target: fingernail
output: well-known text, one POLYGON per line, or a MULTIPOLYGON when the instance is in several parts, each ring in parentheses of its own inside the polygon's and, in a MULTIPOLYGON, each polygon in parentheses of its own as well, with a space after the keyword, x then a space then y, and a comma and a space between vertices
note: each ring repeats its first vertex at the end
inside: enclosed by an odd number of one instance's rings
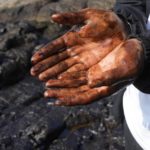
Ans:
POLYGON ((53 14, 52 17, 54 18, 56 18, 60 15, 58 14, 53 14))
POLYGON ((49 86, 49 82, 46 82, 45 86, 48 87, 49 86))
POLYGON ((34 64, 35 64, 35 60, 36 61, 34 57, 31 58, 31 63, 34 64))
POLYGON ((33 68, 30 69, 30 74, 33 76, 35 76, 35 73, 33 68))
POLYGON ((47 91, 45 92, 44 93, 44 97, 48 97, 49 95, 47 91))
POLYGON ((45 76, 42 74, 41 74, 38 76, 39 80, 44 81, 45 80, 45 76))

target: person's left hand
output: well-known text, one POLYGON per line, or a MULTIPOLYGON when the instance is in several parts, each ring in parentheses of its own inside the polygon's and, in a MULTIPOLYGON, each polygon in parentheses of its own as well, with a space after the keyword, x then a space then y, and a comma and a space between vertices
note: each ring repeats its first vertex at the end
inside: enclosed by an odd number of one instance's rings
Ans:
POLYGON ((86 8, 77 12, 73 12, 63 13, 52 15, 52 19, 56 22, 60 24, 75 25, 80 25, 81 27, 74 31, 70 31, 53 41, 49 43, 43 47, 33 55, 31 60, 34 66, 31 68, 31 76, 38 76, 39 80, 45 81, 49 79, 58 75, 71 67, 75 69, 78 68, 78 71, 87 69, 99 61, 118 45, 125 40, 127 36, 123 21, 111 10, 103 10, 86 8))
POLYGON ((53 97, 59 99, 52 104, 57 105, 81 105, 90 103, 96 100, 109 95, 115 92, 119 89, 133 81, 138 74, 143 64, 143 49, 139 40, 135 39, 129 39, 122 43, 118 46, 98 63, 89 68, 88 70, 76 72, 72 71, 66 72, 60 75, 59 74, 59 79, 52 79, 48 81, 47 80, 46 86, 50 88, 44 93, 45 97, 53 97))

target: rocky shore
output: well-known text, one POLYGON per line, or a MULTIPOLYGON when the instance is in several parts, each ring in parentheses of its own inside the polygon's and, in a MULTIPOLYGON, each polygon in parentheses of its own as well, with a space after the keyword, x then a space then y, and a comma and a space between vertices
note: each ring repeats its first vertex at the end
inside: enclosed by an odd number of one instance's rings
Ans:
MULTIPOLYGON (((57 12, 73 11, 88 7, 97 8, 112 8, 114 1, 112 0, 105 0, 107 1, 99 0, 28 0, 24 1, 16 0, 0 0, 0 150, 124 150, 124 141, 122 128, 122 124, 117 124, 110 113, 111 108, 113 107, 112 96, 85 106, 67 107, 59 107, 49 106, 48 102, 54 99, 44 99, 42 94, 44 89, 43 84, 36 79, 30 76, 29 71, 31 66, 30 59, 33 53, 40 48, 43 44, 56 38, 68 30, 68 27, 58 25, 51 21, 50 15, 57 12)), ((122 93, 122 92, 118 93, 119 97, 122 93)))

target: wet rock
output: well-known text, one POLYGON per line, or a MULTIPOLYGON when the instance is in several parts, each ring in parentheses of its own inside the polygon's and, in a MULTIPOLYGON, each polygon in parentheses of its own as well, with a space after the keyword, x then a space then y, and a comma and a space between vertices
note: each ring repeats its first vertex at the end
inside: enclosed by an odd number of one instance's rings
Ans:
POLYGON ((20 22, 19 21, 17 26, 20 28, 20 34, 34 33, 38 31, 37 30, 31 23, 23 21, 20 22))
POLYGON ((1 88, 4 84, 10 84, 15 81, 19 79, 23 76, 24 76, 26 71, 27 71, 27 68, 29 68, 31 53, 26 53, 28 52, 23 49, 23 48, 21 49, 12 49, 11 52, 2 52, 0 55, 2 58, 0 64, 0 84, 1 88))
POLYGON ((0 35, 2 35, 6 32, 6 28, 4 24, 0 24, 0 35))
POLYGON ((0 91, 0 101, 2 98, 4 102, 7 100, 7 107, 3 108, 2 113, 0 117, 1 122, 0 125, 0 130, 1 134, 0 139, 0 147, 5 147, 7 150, 7 143, 9 142, 3 143, 1 142, 6 139, 11 139, 11 149, 15 149, 17 146, 19 150, 18 143, 23 143, 24 141, 26 142, 22 145, 25 146, 30 146, 29 149, 32 149, 37 147, 43 149, 49 145, 53 139, 57 138, 65 128, 64 119, 63 119, 66 112, 67 112, 66 109, 57 108, 55 109, 48 106, 45 100, 41 99, 43 91, 43 87, 40 82, 30 77, 28 77, 23 80, 12 87, 12 86, 7 88, 0 91), (8 92, 9 90, 10 94, 8 95, 7 91, 8 92), (57 114, 56 112, 57 109, 57 114))
POLYGON ((94 1, 88 0, 88 2, 87 6, 93 8, 102 9, 106 8, 104 9, 108 9, 113 8, 113 4, 115 3, 115 0, 109 0, 101 2, 98 0, 92 0, 94 1))
POLYGON ((59 138, 54 140, 50 146, 49 149, 60 150, 64 149, 67 150, 71 149, 72 150, 77 150, 75 149, 82 150, 93 150, 91 149, 100 150, 104 150, 116 148, 122 148, 123 150, 123 141, 122 134, 123 136, 122 130, 122 126, 116 127, 115 130, 108 126, 105 121, 104 116, 108 116, 108 110, 104 107, 108 102, 110 99, 109 97, 108 99, 104 99, 105 103, 101 101, 96 103, 85 106, 80 107, 80 106, 73 108, 70 110, 68 115, 65 120, 66 124, 66 128, 59 137, 59 138), (118 132, 119 130, 119 134, 115 134, 118 132))
POLYGON ((1 87, 6 84, 10 84, 13 82, 15 82, 23 77, 29 68, 30 66, 30 60, 32 53, 33 50, 35 46, 38 42, 38 34, 40 34, 40 32, 36 31, 38 30, 28 23, 24 22, 19 22, 15 23, 10 23, 6 25, 7 32, 2 36, 0 36, 0 81, 0 87, 1 87))
POLYGON ((47 0, 39 1, 41 0, 35 0, 31 1, 29 0, 22 2, 24 1, 14 0, 9 0, 5 2, 4 2, 1 0, 0 3, 0 12, 1 14, 0 19, 2 19, 2 22, 11 21, 28 20, 33 20, 35 17, 40 8, 41 7, 47 3, 49 1, 47 0))

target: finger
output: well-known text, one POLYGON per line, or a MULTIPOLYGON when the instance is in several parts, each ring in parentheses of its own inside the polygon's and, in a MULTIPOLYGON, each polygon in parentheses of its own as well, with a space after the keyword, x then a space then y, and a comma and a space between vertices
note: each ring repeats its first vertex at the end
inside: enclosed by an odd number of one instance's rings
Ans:
MULTIPOLYGON (((90 49, 91 46, 87 46, 89 45, 85 46, 75 46, 66 50, 62 52, 51 56, 38 63, 34 66, 32 67, 30 72, 32 76, 36 76, 37 75, 43 71, 44 71, 50 67, 69 57, 69 56, 71 57, 76 56, 76 55, 81 53, 85 51, 90 49)), ((75 71, 77 70, 74 68, 78 68, 78 71, 83 70, 84 70, 84 65, 82 64, 77 64, 79 65, 75 65, 75 66, 70 68, 68 71, 71 70, 69 71, 74 71, 75 69, 75 71)))
POLYGON ((62 95, 62 97, 57 96, 57 97, 59 100, 59 104, 55 104, 58 105, 67 105, 71 106, 76 105, 83 105, 88 104, 101 98, 102 98, 111 94, 113 90, 110 88, 112 87, 105 86, 98 88, 90 89, 84 92, 76 94, 72 93, 71 92, 71 96, 67 95, 69 96, 62 95))
POLYGON ((76 12, 70 12, 64 13, 54 14, 51 16, 52 20, 60 24, 71 25, 79 24, 83 23, 86 18, 85 17, 85 13, 87 12, 84 8, 83 10, 76 12))
POLYGON ((65 72, 59 75, 58 79, 73 79, 86 78, 86 71, 80 71, 78 72, 65 72))
POLYGON ((78 61, 78 60, 77 56, 70 58, 61 62, 50 68, 40 74, 39 73, 39 78, 41 81, 45 81, 51 78, 56 76, 62 72, 66 70, 70 67, 77 63, 78 61))
POLYGON ((87 82, 86 78, 78 78, 80 79, 68 80, 70 79, 62 80, 49 80, 46 82, 46 86, 49 87, 58 87, 56 88, 62 87, 67 88, 74 87, 78 87, 87 83, 87 82))
POLYGON ((62 52, 51 56, 38 63, 34 66, 32 67, 30 72, 32 76, 36 76, 37 75, 43 71, 44 71, 50 67, 51 67, 65 59, 69 57, 70 56, 72 57, 82 52, 82 48, 78 47, 80 46, 75 46, 72 48, 70 48, 62 52))
POLYGON ((31 60, 32 64, 36 64, 37 63, 45 58, 46 58, 51 55, 55 53, 64 48, 66 48, 66 47, 63 37, 61 37, 49 43, 43 47, 32 56, 31 60))
POLYGON ((54 21, 61 24, 72 25, 84 23, 85 20, 89 18, 93 17, 94 12, 95 13, 100 13, 98 14, 103 13, 104 13, 104 10, 99 10, 87 8, 81 10, 80 11, 74 12, 65 13, 53 14, 52 17, 53 21, 54 21))
POLYGON ((83 105, 91 103, 97 100, 101 100, 99 99, 109 96, 122 88, 123 88, 129 84, 129 82, 127 81, 123 82, 122 82, 115 85, 109 86, 104 86, 97 88, 92 89, 89 87, 88 87, 89 89, 85 91, 79 93, 75 95, 72 95, 75 93, 71 93, 71 95, 65 95, 67 96, 62 95, 62 97, 56 97, 60 99, 56 101, 53 105, 60 106, 68 106, 83 105))
POLYGON ((48 59, 45 59, 42 61, 38 63, 30 69, 32 70, 30 71, 32 76, 36 76, 37 75, 43 71, 44 71, 50 67, 54 65, 67 58, 68 56, 67 51, 63 51, 65 52, 62 52, 47 58, 48 59))
POLYGON ((77 88, 65 88, 57 89, 59 88, 55 89, 50 89, 46 91, 45 90, 44 96, 47 97, 60 98, 58 97, 67 96, 65 97, 69 96, 73 96, 71 95, 76 94, 89 90, 90 89, 89 86, 85 85, 83 86, 81 86, 77 88))

